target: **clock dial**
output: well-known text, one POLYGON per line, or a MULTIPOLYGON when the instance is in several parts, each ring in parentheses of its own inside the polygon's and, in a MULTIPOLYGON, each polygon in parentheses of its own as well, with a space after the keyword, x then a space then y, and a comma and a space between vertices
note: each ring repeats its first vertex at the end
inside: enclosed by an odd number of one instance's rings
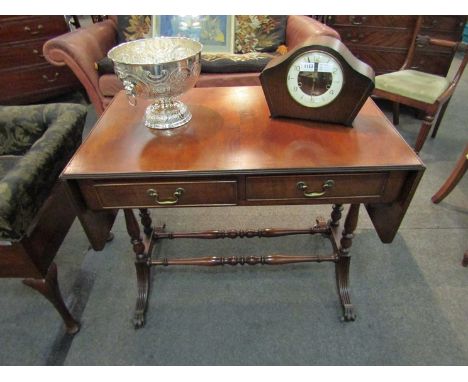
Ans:
POLYGON ((343 71, 338 61, 331 55, 325 52, 316 50, 311 50, 298 56, 291 64, 287 72, 287 86, 289 93, 294 100, 305 107, 321 107, 330 103, 338 96, 343 86, 343 71))

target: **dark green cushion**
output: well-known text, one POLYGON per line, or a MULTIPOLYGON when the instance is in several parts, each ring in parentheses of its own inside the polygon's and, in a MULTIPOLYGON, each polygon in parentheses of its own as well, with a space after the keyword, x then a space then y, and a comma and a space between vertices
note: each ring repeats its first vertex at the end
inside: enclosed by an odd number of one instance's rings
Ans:
POLYGON ((220 54, 210 53, 202 54, 201 61, 201 70, 205 73, 229 73, 252 72, 261 72, 266 65, 275 55, 270 53, 260 53, 254 52, 252 53, 240 54, 218 53, 220 54))
MULTIPOLYGON (((255 52, 251 53, 242 54, 220 53, 203 53, 201 59, 201 71, 205 73, 229 73, 252 72, 261 72, 268 62, 276 55, 271 53, 266 53, 255 52)), ((96 69, 100 75, 109 74, 114 74, 114 67, 113 62, 110 58, 106 57, 96 63, 96 69)))
MULTIPOLYGON (((71 104, 51 104, 47 105, 21 106, 8 106, 0 107, 0 115, 4 117, 21 113, 31 118, 31 123, 35 120, 44 122, 46 128, 43 134, 6 174, 0 181, 0 240, 15 241, 20 240, 25 235, 35 216, 48 196, 64 167, 81 142, 81 137, 86 115, 86 109, 83 105, 71 104)), ((3 123, 9 123, 9 120, 2 120, 3 123)))
POLYGON ((235 32, 234 53, 265 52, 275 52, 279 46, 285 44, 287 16, 275 15, 237 15, 235 18, 235 32))

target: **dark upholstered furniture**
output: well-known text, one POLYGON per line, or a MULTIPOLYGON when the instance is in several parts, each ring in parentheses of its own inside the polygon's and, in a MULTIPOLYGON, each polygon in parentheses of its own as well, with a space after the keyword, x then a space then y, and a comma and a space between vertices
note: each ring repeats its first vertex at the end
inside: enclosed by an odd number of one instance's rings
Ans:
POLYGON ((68 333, 75 334, 79 329, 79 325, 73 318, 64 303, 58 287, 56 266, 53 260, 75 217, 74 210, 70 204, 63 184, 58 181, 59 175, 81 142, 82 133, 86 115, 86 107, 74 104, 50 104, 48 105, 16 106, 0 106, 0 277, 15 278, 23 278, 25 284, 39 291, 53 304, 61 315, 66 325, 68 333))
MULTIPOLYGON (((96 69, 96 63, 105 57, 110 49, 116 45, 118 40, 117 24, 113 17, 103 21, 51 39, 44 44, 43 51, 47 60, 53 64, 60 66, 66 65, 72 70, 83 85, 99 116, 102 113, 117 92, 123 88, 115 74, 106 74, 100 75, 96 69)), ((310 17, 296 15, 287 17, 286 23, 285 42, 286 47, 290 49, 312 36, 325 35, 340 38, 338 33, 331 28, 310 17)), ((260 72, 227 73, 202 73, 195 87, 238 86, 260 85, 259 78, 260 72)))

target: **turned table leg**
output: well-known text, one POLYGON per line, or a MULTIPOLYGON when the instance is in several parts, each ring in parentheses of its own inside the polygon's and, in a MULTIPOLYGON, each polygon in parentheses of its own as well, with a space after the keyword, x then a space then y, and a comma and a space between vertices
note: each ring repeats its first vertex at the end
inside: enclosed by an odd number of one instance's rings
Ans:
POLYGON ((149 212, 147 208, 141 208, 140 210, 140 214, 141 222, 143 226, 143 230, 146 236, 146 237, 150 237, 151 234, 153 230, 152 225, 152 220, 149 212))
POLYGON ((332 209, 330 225, 333 227, 338 227, 339 225, 340 220, 342 216, 343 206, 342 204, 335 204, 332 209))
POLYGON ((61 295, 59 288, 57 274, 57 268, 56 264, 52 262, 44 279, 36 279, 32 278, 24 279, 23 283, 39 292, 48 300, 52 303, 61 316, 66 326, 66 330, 68 334, 76 334, 80 329, 80 325, 72 316, 65 304, 61 295))
POLYGON ((348 321, 354 321, 356 317, 353 306, 351 302, 350 294, 348 285, 349 281, 350 253, 349 253, 352 242, 354 236, 353 233, 357 226, 359 211, 359 204, 351 204, 345 220, 338 256, 338 259, 335 266, 336 282, 341 304, 343 308, 344 315, 343 316, 343 320, 348 321))
POLYGON ((133 250, 136 256, 135 264, 137 276, 137 286, 138 292, 133 323, 136 329, 142 327, 145 322, 145 314, 147 309, 149 293, 150 273, 150 265, 148 260, 148 256, 145 252, 145 247, 140 234, 140 228, 132 209, 124 209, 124 214, 126 223, 127 231, 130 236, 133 247, 133 250))

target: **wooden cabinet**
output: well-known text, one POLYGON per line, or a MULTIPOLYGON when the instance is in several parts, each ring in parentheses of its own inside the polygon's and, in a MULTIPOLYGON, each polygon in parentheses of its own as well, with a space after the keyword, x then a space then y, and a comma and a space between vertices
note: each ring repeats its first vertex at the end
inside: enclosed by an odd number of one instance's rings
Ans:
POLYGON ((71 90, 80 88, 80 83, 68 67, 54 67, 46 61, 42 53, 42 46, 48 39, 69 31, 67 24, 63 16, 0 16, 0 104, 22 104, 35 103, 67 92, 71 90))
MULTIPOLYGON (((404 62, 412 41, 416 21, 418 16, 359 16, 355 15, 349 16, 339 15, 341 16, 325 16, 325 23, 335 29, 341 36, 342 40, 356 56, 374 68, 377 75, 399 70, 404 62)), ((461 41, 463 30, 466 20, 466 16, 423 16, 420 34, 438 38, 461 41)), ((453 53, 450 48, 416 47, 413 69, 446 76, 453 58, 453 53)))

